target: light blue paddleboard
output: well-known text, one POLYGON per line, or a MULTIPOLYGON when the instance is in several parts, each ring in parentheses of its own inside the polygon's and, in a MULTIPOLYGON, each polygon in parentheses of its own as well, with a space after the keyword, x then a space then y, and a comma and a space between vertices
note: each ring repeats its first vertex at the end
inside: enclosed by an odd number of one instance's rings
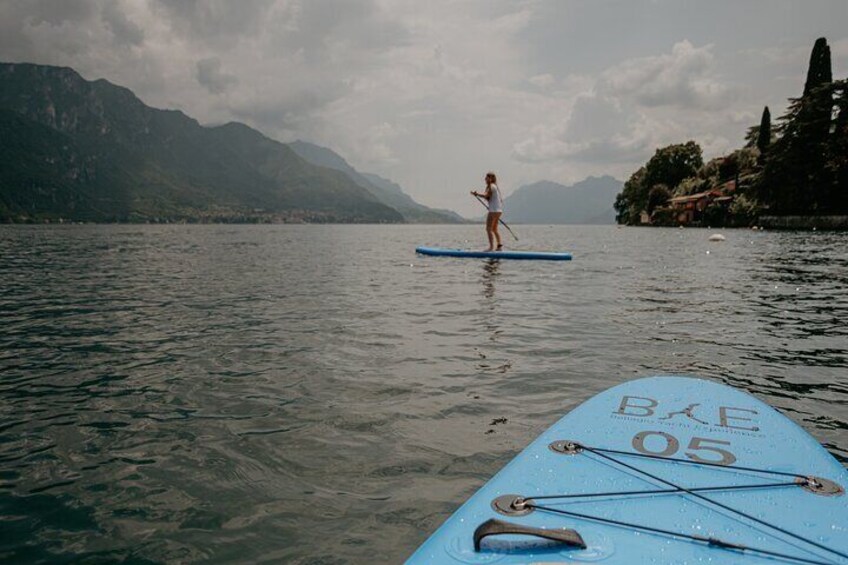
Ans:
POLYGON ((508 251, 478 251, 420 246, 416 248, 416 252, 420 254, 434 256, 444 256, 470 258, 514 259, 521 260, 551 260, 556 261, 571 260, 573 256, 569 253, 559 252, 508 251))
POLYGON ((652 377, 621 384, 588 400, 553 425, 460 507, 408 560, 409 564, 430 563, 448 564, 579 563, 588 562, 608 564, 685 563, 831 563, 848 564, 848 472, 815 439, 777 411, 748 394, 715 382, 684 377, 652 377), (523 535, 508 532, 530 527, 523 535))

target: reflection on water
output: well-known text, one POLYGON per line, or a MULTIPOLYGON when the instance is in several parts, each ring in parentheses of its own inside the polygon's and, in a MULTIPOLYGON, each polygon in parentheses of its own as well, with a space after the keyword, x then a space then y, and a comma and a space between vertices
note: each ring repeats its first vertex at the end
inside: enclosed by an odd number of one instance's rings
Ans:
POLYGON ((547 426, 588 396, 624 380, 656 373, 694 374, 728 383, 760 396, 802 425, 845 463, 848 455, 848 234, 726 231, 726 243, 709 243, 706 231, 524 226, 521 244, 528 249, 565 249, 575 253, 572 263, 485 261, 414 256, 415 245, 462 246, 479 235, 477 226, 0 226, 0 512, 3 516, 2 561, 56 560, 366 562, 378 554, 388 562, 402 561, 462 501, 547 426))
POLYGON ((483 289, 482 293, 485 298, 490 299, 494 298, 495 294, 495 282, 499 275, 500 260, 496 259, 486 259, 481 262, 482 266, 482 274, 481 278, 483 289))

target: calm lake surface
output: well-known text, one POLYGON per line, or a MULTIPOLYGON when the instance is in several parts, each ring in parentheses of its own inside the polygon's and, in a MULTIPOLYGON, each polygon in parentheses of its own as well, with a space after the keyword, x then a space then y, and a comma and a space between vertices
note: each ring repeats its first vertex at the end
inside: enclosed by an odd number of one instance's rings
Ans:
POLYGON ((521 239, 511 248, 573 251, 574 262, 498 262, 415 256, 416 244, 483 247, 482 226, 217 226, 0 226, 0 561, 56 561, 369 563, 402 561, 468 496, 537 435, 580 401, 621 381, 654 374, 695 374, 748 390, 799 423, 844 463, 848 463, 848 234, 724 231, 726 242, 708 243, 710 231, 576 226, 512 226, 521 239))

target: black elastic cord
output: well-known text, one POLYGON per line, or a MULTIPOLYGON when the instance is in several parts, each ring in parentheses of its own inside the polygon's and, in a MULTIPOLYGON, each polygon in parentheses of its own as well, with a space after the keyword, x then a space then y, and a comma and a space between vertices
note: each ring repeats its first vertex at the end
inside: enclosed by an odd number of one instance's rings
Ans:
POLYGON ((722 469, 739 470, 747 471, 806 479, 805 475, 755 468, 741 466, 725 465, 715 462, 707 462, 676 458, 664 457, 656 455, 646 454, 601 448, 590 448, 581 444, 577 444, 581 447, 593 452, 600 452, 611 453, 657 460, 682 463, 691 465, 717 467, 722 469))
POLYGON ((821 561, 785 554, 778 552, 745 546, 724 541, 720 539, 693 535, 615 520, 554 508, 538 505, 528 502, 527 506, 535 509, 593 521, 635 529, 708 544, 712 546, 727 549, 742 551, 754 552, 797 562, 818 565, 833 565, 832 562, 821 561))
POLYGON ((813 541, 775 525, 771 524, 746 513, 706 497, 698 493, 675 484, 631 465, 622 461, 618 460, 590 447, 581 445, 585 450, 614 463, 622 466, 686 493, 694 497, 746 518, 766 527, 773 529, 793 538, 844 558, 848 558, 848 554, 846 554, 813 541))
POLYGON ((769 483, 746 485, 737 485, 702 487, 695 487, 688 489, 677 488, 629 491, 607 492, 576 494, 547 495, 527 497, 526 500, 574 499, 579 498, 630 496, 662 494, 670 494, 682 492, 728 491, 735 490, 758 489, 784 487, 790 486, 797 487, 800 485, 795 482, 785 482, 783 483, 769 483))

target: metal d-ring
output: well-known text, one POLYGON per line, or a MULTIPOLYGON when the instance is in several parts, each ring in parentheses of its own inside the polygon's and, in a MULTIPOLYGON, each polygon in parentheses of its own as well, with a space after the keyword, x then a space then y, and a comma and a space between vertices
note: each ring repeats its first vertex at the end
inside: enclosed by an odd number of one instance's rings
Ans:
POLYGON ((796 478, 796 483, 804 489, 815 494, 825 496, 841 496, 845 491, 843 487, 837 483, 821 477, 811 476, 801 477, 796 478))
POLYGON ((497 512, 506 516, 523 516, 533 512, 533 507, 528 504, 528 499, 520 495, 514 494, 506 494, 498 497, 493 500, 491 504, 492 508, 497 512))
POLYGON ((567 455, 577 455, 585 449, 577 442, 572 440, 558 440, 549 444, 548 448, 557 453, 567 455))

